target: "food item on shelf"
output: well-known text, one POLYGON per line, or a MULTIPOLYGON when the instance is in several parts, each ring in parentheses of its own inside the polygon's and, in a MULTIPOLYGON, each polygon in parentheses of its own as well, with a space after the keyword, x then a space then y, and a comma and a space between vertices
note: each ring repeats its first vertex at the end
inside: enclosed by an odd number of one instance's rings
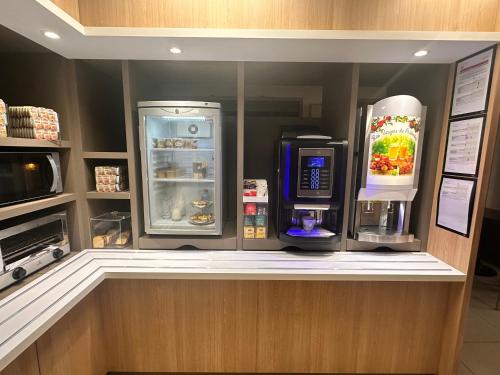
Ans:
POLYGON ((173 148, 182 149, 198 149, 198 140, 196 139, 169 138, 153 138, 152 140, 153 144, 153 148, 158 148, 162 149, 163 148, 169 149, 173 148))
POLYGON ((131 235, 131 232, 129 231, 123 231, 117 238, 115 242, 114 240, 114 245, 121 246, 125 246, 129 243, 131 235))
POLYGON ((245 179, 244 182, 243 198, 244 222, 244 238, 250 238, 263 239, 267 238, 268 212, 268 196, 267 181, 262 179, 245 179))
POLYGON ((214 203, 211 201, 209 201, 201 199, 202 200, 196 200, 192 201, 192 206, 195 208, 202 209, 210 206, 214 203))
POLYGON ((244 218, 244 226, 254 226, 255 224, 255 216, 249 215, 245 215, 244 218))
POLYGON ((258 226, 266 226, 267 224, 267 216, 263 215, 256 215, 255 218, 255 225, 258 226))
POLYGON ((93 248, 104 248, 106 245, 108 240, 106 236, 104 235, 97 235, 99 236, 94 236, 93 239, 92 244, 93 242, 93 248))
POLYGON ((262 215, 267 217, 268 213, 268 211, 267 204, 257 204, 257 210, 256 214, 258 215, 262 215))
POLYGON ((127 186, 124 184, 107 184, 97 183, 96 186, 96 191, 99 192, 120 192, 128 190, 127 186))
POLYGON ((211 224, 215 222, 215 218, 213 213, 206 213, 200 212, 194 214, 190 216, 190 222, 191 224, 200 225, 206 225, 211 224))
POLYGON ((244 238, 248 239, 252 239, 255 238, 255 227, 253 226, 244 226, 244 238))
POLYGON ((180 207, 174 207, 171 211, 171 219, 174 221, 179 221, 181 220, 183 215, 182 214, 182 208, 180 207))
POLYGON ((201 161, 197 161, 193 162, 193 178, 198 179, 202 179, 207 177, 208 162, 205 160, 201 161))
POLYGON ((244 211, 245 215, 256 215, 256 203, 248 203, 244 204, 244 211))
POLYGON ((102 184, 119 184, 123 182, 123 177, 119 175, 96 175, 96 182, 102 184))
POLYGON ((252 197, 267 197, 268 191, 267 185, 267 181, 263 179, 245 179, 244 181, 243 196, 252 197))
POLYGON ((160 139, 157 140, 157 148, 163 148, 167 147, 166 144, 165 139, 160 138, 160 139))
POLYGON ((28 106, 11 106, 8 111, 10 120, 8 132, 8 135, 12 137, 51 140, 57 140, 60 138, 59 129, 59 122, 57 113, 51 109, 28 106))
POLYGON ((119 192, 128 190, 128 183, 127 168, 123 166, 96 166, 95 169, 96 191, 99 192, 119 192))
POLYGON ((179 138, 177 139, 173 139, 173 147, 176 148, 184 148, 184 140, 179 138))
POLYGON ((8 124, 7 109, 6 105, 3 100, 0 99, 0 138, 4 138, 7 137, 7 128, 8 124))
POLYGON ((182 170, 179 168, 172 167, 168 167, 168 168, 157 168, 155 174, 157 178, 175 178, 181 175, 182 175, 182 170))
POLYGON ((101 175, 108 175, 125 176, 127 173, 127 168, 124 166, 96 166, 95 168, 95 172, 96 176, 101 175))
POLYGON ((256 226, 255 229, 255 238, 259 239, 263 239, 267 238, 267 227, 263 226, 256 226))
POLYGON ((120 212, 112 211, 114 212, 109 212, 90 219, 91 226, 92 246, 95 248, 123 248, 129 245, 131 241, 132 234, 130 213, 126 212, 120 212))
POLYGON ((167 178, 167 172, 171 169, 169 168, 158 168, 157 170, 156 168, 155 174, 157 178, 167 178))
POLYGON ((92 238, 93 248, 103 248, 116 246, 117 247, 124 247, 130 242, 131 232, 127 230, 121 233, 120 234, 118 230, 110 229, 106 234, 102 235, 97 235, 92 238))

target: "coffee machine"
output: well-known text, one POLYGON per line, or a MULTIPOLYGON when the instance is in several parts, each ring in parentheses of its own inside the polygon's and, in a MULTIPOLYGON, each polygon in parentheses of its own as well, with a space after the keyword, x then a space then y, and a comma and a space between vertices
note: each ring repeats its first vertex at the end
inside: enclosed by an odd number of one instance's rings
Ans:
POLYGON ((417 193, 426 109, 416 98, 405 94, 384 99, 367 108, 362 171, 360 188, 356 200, 354 226, 354 239, 364 243, 364 249, 387 248, 413 251, 418 249, 414 235, 410 231, 410 217, 412 202, 417 193))
POLYGON ((327 245, 339 240, 342 229, 342 217, 344 198, 347 150, 347 141, 333 141, 331 137, 315 134, 304 134, 284 132, 279 142, 277 177, 277 207, 276 226, 278 238, 304 249, 333 249, 327 245), (322 242, 326 247, 319 246, 322 242))

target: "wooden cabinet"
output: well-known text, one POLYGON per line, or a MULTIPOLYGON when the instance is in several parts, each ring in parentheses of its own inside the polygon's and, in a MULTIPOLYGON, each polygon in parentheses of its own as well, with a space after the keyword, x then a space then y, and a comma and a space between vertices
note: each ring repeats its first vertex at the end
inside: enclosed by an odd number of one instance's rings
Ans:
POLYGON ((2 371, 0 371, 0 375, 40 375, 38 364, 37 352, 36 348, 36 344, 31 344, 24 352, 2 371))

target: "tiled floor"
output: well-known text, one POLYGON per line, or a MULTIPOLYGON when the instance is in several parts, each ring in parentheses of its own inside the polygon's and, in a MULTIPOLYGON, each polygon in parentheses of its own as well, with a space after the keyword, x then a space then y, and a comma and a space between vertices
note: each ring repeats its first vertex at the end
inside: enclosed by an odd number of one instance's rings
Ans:
POLYGON ((495 306, 500 288, 494 288, 488 285, 494 283, 500 284, 500 276, 496 279, 484 278, 475 281, 472 294, 471 303, 467 317, 461 366, 460 365, 459 375, 500 375, 500 311, 495 310, 495 306))

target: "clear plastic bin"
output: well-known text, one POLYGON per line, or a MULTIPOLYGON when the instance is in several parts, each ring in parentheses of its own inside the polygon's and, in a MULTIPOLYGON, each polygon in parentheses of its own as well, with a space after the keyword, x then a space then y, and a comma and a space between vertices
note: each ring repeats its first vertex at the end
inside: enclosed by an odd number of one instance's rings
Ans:
POLYGON ((90 219, 92 242, 92 248, 125 248, 131 245, 132 238, 131 217, 129 212, 109 212, 90 219))

